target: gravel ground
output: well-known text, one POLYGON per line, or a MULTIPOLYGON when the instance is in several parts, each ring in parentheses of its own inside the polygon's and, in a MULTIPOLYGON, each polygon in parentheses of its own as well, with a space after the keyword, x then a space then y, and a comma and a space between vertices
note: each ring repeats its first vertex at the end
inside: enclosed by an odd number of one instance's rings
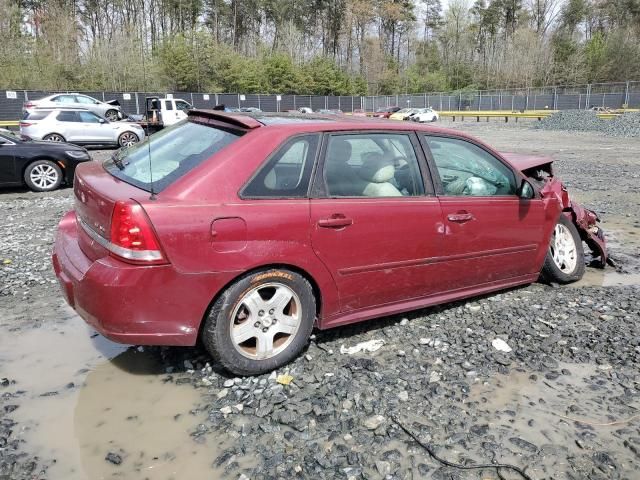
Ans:
MULTIPOLYGON (((475 299, 315 334, 307 351, 281 372, 248 379, 233 379, 209 365, 207 356, 199 349, 145 348, 160 364, 154 376, 169 391, 174 385, 191 386, 199 399, 199 421, 189 431, 194 445, 211 446, 216 439, 224 442, 208 454, 209 469, 189 478, 270 479, 276 478, 351 479, 513 479, 522 477, 506 469, 463 470, 441 465, 399 427, 399 423, 442 457, 457 464, 508 463, 522 467, 531 478, 578 479, 634 478, 640 465, 640 340, 636 331, 640 317, 637 284, 640 222, 635 215, 640 205, 638 159, 640 143, 635 139, 539 130, 524 125, 446 124, 474 134, 504 151, 549 153, 557 159, 556 169, 574 197, 600 213, 611 240, 616 269, 607 268, 607 275, 617 274, 633 285, 601 287, 596 280, 569 288, 537 284, 475 299), (347 348, 374 341, 381 347, 373 352, 345 353, 347 348)), ((46 195, 13 190, 0 192, 3 220, 0 225, 0 340, 54 324, 66 325, 74 320, 60 297, 48 260, 56 222, 72 206, 70 188, 46 195)), ((0 379, 0 479, 45 478, 56 457, 39 454, 20 434, 28 427, 15 421, 21 408, 26 408, 27 387, 12 378, 0 379)), ((98 452, 109 473, 102 478, 144 478, 147 473, 123 474, 125 467, 137 468, 131 451, 115 450, 107 441, 98 452)), ((49 393, 52 402, 63 393, 67 379, 61 378, 61 389, 49 393)), ((94 158, 103 158, 111 152, 93 151, 94 158)), ((182 478, 160 474, 157 478, 182 478)), ((181 460, 170 455, 168 463, 181 460)))

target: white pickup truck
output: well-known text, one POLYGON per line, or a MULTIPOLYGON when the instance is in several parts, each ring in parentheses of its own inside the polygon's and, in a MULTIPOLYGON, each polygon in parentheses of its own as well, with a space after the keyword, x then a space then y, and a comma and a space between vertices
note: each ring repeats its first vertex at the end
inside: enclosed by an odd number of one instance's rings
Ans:
POLYGON ((187 111, 194 107, 183 99, 175 99, 167 97, 163 98, 155 97, 147 97, 145 103, 146 107, 144 115, 131 115, 130 119, 141 125, 150 134, 163 128, 174 124, 182 120, 187 118, 187 111))

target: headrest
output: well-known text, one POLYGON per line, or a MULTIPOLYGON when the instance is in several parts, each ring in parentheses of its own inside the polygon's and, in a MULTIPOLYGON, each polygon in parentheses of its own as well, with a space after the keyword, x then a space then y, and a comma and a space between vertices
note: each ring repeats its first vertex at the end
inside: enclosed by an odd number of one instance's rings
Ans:
POLYGON ((330 143, 330 147, 328 157, 333 158, 337 158, 346 162, 351 158, 352 150, 351 144, 343 138, 336 138, 330 143))
POLYGON ((375 153, 370 153, 365 158, 362 165, 359 170, 359 174, 362 179, 368 181, 368 182, 381 183, 389 182, 394 177, 395 169, 392 161, 384 158, 381 154, 375 153))

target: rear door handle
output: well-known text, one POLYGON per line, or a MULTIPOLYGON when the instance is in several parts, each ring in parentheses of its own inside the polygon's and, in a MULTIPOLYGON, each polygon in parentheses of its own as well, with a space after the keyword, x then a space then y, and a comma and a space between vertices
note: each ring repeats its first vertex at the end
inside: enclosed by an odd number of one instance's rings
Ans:
POLYGON ((325 228, 341 228, 349 226, 353 224, 353 220, 350 218, 348 218, 341 214, 335 214, 328 218, 318 219, 318 226, 325 228))
POLYGON ((448 218, 449 221, 457 223, 464 223, 468 221, 472 220, 475 218, 472 213, 464 212, 459 212, 455 214, 449 214, 447 218, 448 218))

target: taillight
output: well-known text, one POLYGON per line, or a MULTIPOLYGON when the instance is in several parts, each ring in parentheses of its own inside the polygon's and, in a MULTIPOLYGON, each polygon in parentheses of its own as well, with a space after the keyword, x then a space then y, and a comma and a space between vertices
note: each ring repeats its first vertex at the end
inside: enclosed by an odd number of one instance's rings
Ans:
POLYGON ((32 108, 36 106, 36 104, 32 102, 27 102, 23 104, 23 108, 32 108))
POLYGON ((149 219, 141 205, 135 202, 117 201, 112 212, 109 250, 116 256, 127 261, 135 263, 151 264, 166 263, 167 261, 161 249, 157 236, 149 219))
POLYGON ((22 122, 19 122, 19 126, 22 127, 28 127, 32 125, 32 123, 24 122, 20 121, 22 122))

